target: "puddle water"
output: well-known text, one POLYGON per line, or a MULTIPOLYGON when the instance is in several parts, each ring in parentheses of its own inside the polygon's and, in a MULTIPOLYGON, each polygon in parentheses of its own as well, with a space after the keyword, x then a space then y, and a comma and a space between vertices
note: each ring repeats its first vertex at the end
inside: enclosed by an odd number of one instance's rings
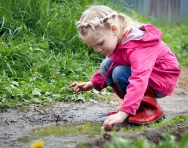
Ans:
POLYGON ((102 123, 86 122, 82 123, 80 123, 63 125, 48 127, 40 129, 34 130, 26 134, 26 136, 18 139, 11 144, 12 147, 28 148, 31 144, 37 140, 42 140, 46 143, 45 144, 44 148, 71 148, 75 147, 78 143, 82 142, 87 139, 100 135, 102 133, 101 129, 102 123))

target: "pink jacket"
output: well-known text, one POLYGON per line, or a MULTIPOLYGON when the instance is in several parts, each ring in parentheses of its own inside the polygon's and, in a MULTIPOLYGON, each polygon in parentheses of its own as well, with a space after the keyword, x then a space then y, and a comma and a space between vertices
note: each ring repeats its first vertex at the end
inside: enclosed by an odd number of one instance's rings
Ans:
MULTIPOLYGON (((130 40, 125 43, 120 43, 113 52, 113 53, 108 56, 118 65, 123 65, 127 66, 131 68, 131 75, 129 79, 130 84, 128 86, 126 92, 128 93, 124 96, 124 100, 119 110, 126 112, 130 114, 135 115, 138 108, 146 90, 148 85, 152 87, 155 90, 163 94, 171 95, 176 85, 178 78, 180 74, 180 70, 178 67, 178 62, 175 56, 168 46, 162 41, 162 33, 155 27, 151 25, 144 25, 139 29, 145 31, 144 36, 139 40, 130 40)), ((100 91, 107 86, 104 77, 100 74, 100 70, 92 77, 91 82, 95 85, 95 89, 100 91)))

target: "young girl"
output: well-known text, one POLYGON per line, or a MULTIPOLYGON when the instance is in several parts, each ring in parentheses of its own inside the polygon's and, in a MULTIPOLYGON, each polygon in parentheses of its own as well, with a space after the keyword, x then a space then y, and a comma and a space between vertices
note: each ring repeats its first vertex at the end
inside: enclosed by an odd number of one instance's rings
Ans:
POLYGON ((94 88, 99 91, 100 91, 108 86, 111 86, 117 95, 124 100, 118 112, 111 112, 104 122, 104 128, 108 130, 112 129, 114 125, 122 123, 126 118, 128 122, 138 124, 146 124, 155 122, 164 117, 164 113, 158 104, 155 98, 161 98, 172 94, 180 74, 180 70, 178 67, 178 62, 175 56, 167 45, 162 40, 162 33, 155 27, 148 24, 140 24, 135 22, 129 17, 124 14, 117 12, 106 6, 91 6, 83 13, 80 19, 77 23, 80 38, 82 39, 84 43, 92 47, 97 52, 106 55, 106 57, 100 66, 100 68, 96 74, 92 77, 90 81, 81 83, 73 82, 70 86, 74 88, 74 93, 77 93, 81 91, 87 91, 94 88))

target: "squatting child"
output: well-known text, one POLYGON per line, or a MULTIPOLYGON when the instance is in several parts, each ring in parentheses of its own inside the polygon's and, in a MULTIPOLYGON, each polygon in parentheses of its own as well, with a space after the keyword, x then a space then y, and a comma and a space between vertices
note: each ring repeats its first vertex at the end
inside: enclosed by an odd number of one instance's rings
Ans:
POLYGON ((76 82, 69 85, 74 88, 74 93, 77 93, 81 91, 87 91, 94 88, 99 91, 100 91, 108 86, 111 86, 115 92, 123 101, 118 111, 109 113, 109 115, 104 122, 104 128, 108 130, 112 129, 114 125, 122 123, 126 118, 127 122, 138 124, 146 124, 158 121, 164 116, 163 111, 155 99, 171 95, 177 83, 178 78, 180 74, 180 70, 178 67, 178 62, 175 56, 171 50, 162 40, 162 34, 155 26, 148 24, 141 24, 134 21, 127 15, 117 12, 106 6, 98 6, 92 6, 84 11, 80 19, 76 24, 79 32, 79 36, 85 44, 92 47, 95 52, 106 55, 106 57, 101 64, 99 69, 90 81, 81 83, 76 82))

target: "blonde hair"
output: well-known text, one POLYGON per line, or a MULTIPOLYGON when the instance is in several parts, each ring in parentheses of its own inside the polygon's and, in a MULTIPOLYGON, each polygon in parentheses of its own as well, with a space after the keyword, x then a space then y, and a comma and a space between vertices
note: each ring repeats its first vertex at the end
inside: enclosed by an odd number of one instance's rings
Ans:
POLYGON ((130 17, 122 13, 119 13, 106 6, 100 5, 96 5, 90 7, 84 11, 79 21, 76 22, 77 27, 79 32, 79 36, 83 39, 88 34, 89 30, 90 29, 95 30, 98 28, 105 26, 110 26, 115 25, 119 27, 119 30, 120 34, 123 34, 132 28, 132 26, 138 25, 138 23, 134 22, 130 17))

